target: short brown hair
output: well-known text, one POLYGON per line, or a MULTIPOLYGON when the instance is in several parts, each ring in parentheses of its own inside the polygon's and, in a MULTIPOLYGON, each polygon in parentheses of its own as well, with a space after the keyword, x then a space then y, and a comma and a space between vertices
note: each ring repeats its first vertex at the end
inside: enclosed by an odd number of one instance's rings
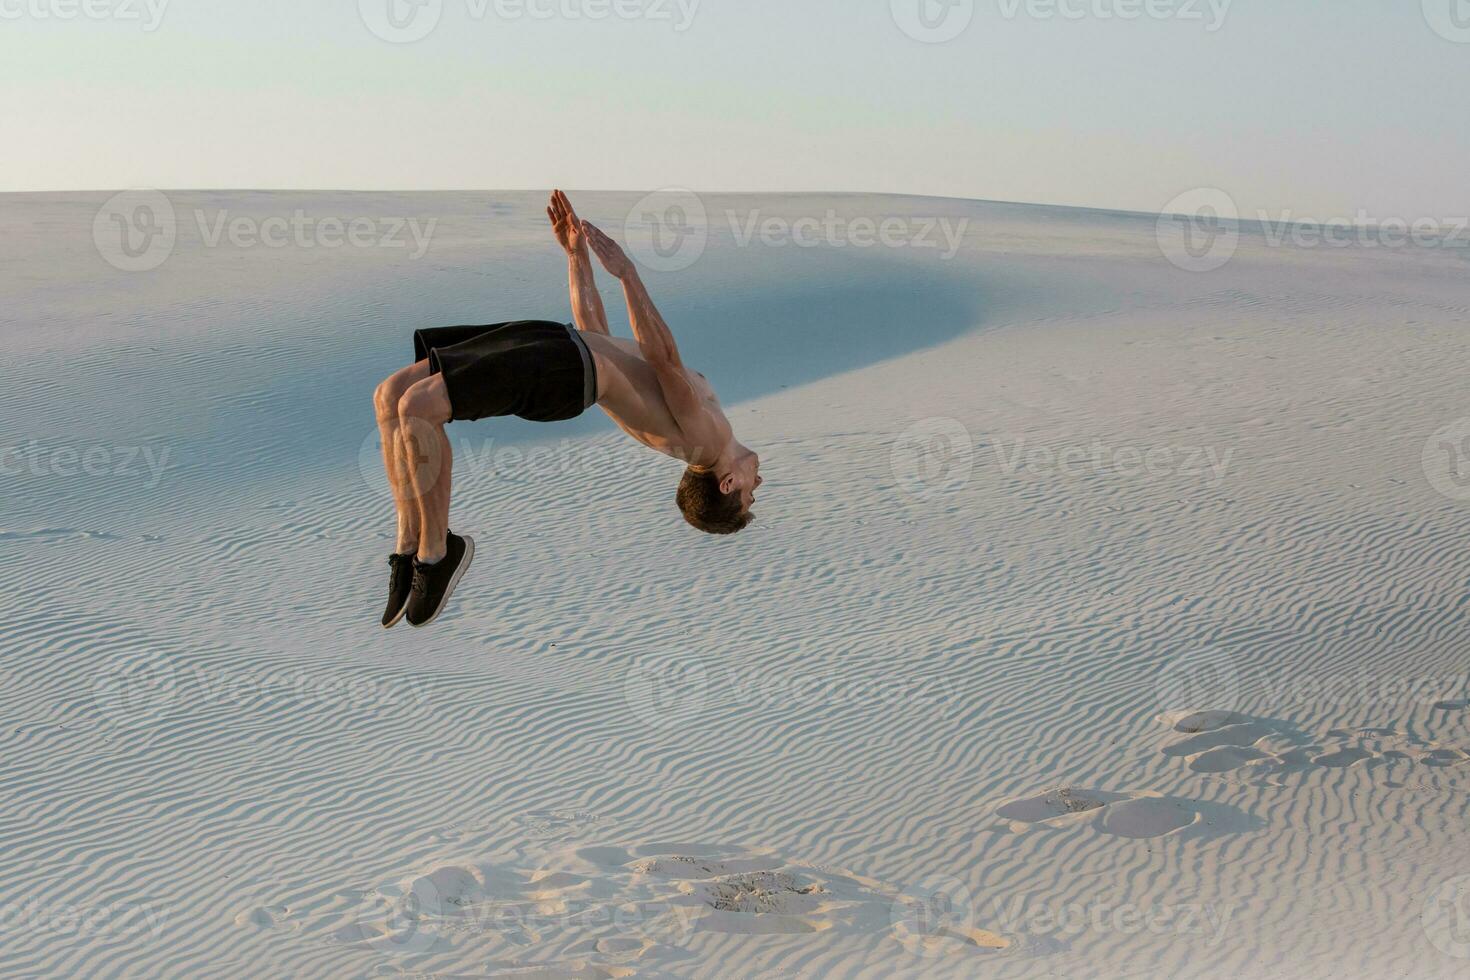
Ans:
POLYGON ((707 533, 721 535, 734 534, 744 529, 750 522, 750 515, 743 512, 743 501, 738 493, 724 494, 720 492, 718 477, 713 472, 696 470, 691 466, 685 472, 678 489, 677 503, 686 521, 692 526, 707 533))

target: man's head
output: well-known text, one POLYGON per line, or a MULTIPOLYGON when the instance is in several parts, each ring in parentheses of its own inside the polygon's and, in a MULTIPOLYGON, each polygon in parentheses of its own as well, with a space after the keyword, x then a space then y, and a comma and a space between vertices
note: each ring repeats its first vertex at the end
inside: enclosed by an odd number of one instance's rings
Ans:
POLYGON ((692 526, 707 533, 724 535, 737 533, 745 528, 753 518, 754 491, 764 482, 759 474, 759 456, 748 450, 744 450, 715 469, 698 469, 692 466, 686 469, 678 491, 677 502, 687 522, 692 526))

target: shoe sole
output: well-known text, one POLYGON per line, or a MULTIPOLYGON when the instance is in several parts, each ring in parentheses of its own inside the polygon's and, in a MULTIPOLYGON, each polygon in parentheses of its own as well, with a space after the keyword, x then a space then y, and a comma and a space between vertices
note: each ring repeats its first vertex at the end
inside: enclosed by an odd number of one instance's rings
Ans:
POLYGON ((421 624, 416 624, 416 628, 426 627, 434 622, 445 609, 459 582, 472 563, 475 552, 475 545, 473 539, 468 536, 462 536, 465 546, 465 553, 463 558, 447 586, 439 604, 432 615, 421 624))
POLYGON ((395 618, 388 622, 383 624, 385 629, 391 629, 405 618, 407 611, 407 602, 406 600, 395 618))

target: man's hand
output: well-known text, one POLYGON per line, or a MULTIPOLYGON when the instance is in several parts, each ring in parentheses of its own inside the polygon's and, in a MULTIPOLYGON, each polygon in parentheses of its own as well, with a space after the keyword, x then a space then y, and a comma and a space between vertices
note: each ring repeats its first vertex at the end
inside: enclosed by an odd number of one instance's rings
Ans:
POLYGON ((559 190, 552 193, 547 211, 555 236, 566 252, 568 259, 569 288, 575 323, 582 332, 606 335, 610 333, 602 300, 597 289, 588 247, 588 237, 567 196, 559 190))
POLYGON ((622 281, 637 277, 636 268, 631 260, 620 246, 594 225, 584 221, 582 227, 591 248, 609 274, 622 281))
POLYGON ((583 229, 583 222, 579 219, 566 195, 557 189, 552 195, 547 211, 556 238, 568 255, 585 254, 587 247, 587 237, 583 229))

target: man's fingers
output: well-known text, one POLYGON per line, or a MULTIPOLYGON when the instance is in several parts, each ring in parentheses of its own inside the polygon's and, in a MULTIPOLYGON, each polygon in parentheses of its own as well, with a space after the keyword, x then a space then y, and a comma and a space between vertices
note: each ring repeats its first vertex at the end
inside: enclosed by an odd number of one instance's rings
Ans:
POLYGON ((597 227, 587 222, 583 222, 583 226, 588 232, 590 238, 602 248, 606 253, 615 255, 619 249, 618 245, 608 236, 597 227))

